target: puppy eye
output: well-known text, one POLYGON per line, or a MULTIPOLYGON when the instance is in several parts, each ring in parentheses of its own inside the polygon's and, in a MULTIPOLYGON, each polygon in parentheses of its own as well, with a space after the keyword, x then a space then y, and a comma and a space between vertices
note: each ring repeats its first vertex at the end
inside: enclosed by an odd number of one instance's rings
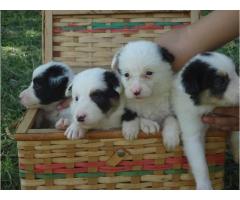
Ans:
POLYGON ((127 79, 129 77, 129 73, 125 73, 124 75, 127 79))
POLYGON ((75 99, 75 101, 78 101, 78 96, 76 96, 75 99))
POLYGON ((146 73, 147 76, 151 76, 153 73, 154 72, 148 71, 146 73))

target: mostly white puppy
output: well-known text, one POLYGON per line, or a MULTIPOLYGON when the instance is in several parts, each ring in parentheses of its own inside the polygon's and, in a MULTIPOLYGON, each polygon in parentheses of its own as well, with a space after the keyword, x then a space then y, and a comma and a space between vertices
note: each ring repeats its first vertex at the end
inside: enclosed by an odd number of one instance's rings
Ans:
POLYGON ((239 78, 235 70, 235 67, 231 59, 222 54, 214 52, 206 52, 193 57, 182 69, 178 74, 174 83, 173 99, 174 109, 181 126, 184 149, 196 181, 196 189, 210 189, 212 188, 209 176, 208 168, 205 156, 204 144, 205 138, 205 134, 207 127, 201 120, 202 115, 210 112, 217 106, 228 106, 237 105, 239 101, 239 78))
MULTIPOLYGON (((34 70, 32 76, 32 80, 29 87, 20 93, 19 97, 20 97, 21 104, 27 108, 41 108, 37 117, 35 127, 38 128, 45 128, 54 127, 57 120, 59 120, 62 116, 65 120, 64 122, 65 127, 69 125, 70 111, 69 107, 58 112, 57 106, 61 101, 65 99, 65 91, 69 84, 72 80, 74 75, 72 71, 68 66, 63 63, 59 62, 49 62, 49 63, 41 65, 34 70)), ((63 128, 63 121, 61 121, 61 124, 56 124, 56 128, 63 128)))
POLYGON ((115 128, 120 128, 122 121, 131 121, 131 119, 135 117, 133 113, 129 110, 124 108, 124 98, 121 94, 121 86, 120 82, 118 78, 113 71, 111 71, 99 68, 93 68, 84 71, 76 75, 72 83, 67 90, 67 93, 71 93, 73 100, 71 104, 71 110, 73 118, 71 124, 65 132, 66 138, 72 139, 83 138, 88 130, 96 129, 103 130, 107 130, 115 128))
POLYGON ((170 150, 179 144, 179 134, 180 132, 178 123, 171 110, 170 101, 171 88, 173 77, 173 73, 171 69, 171 64, 174 60, 174 56, 166 49, 150 41, 133 41, 135 42, 130 42, 120 49, 115 55, 112 62, 112 68, 119 73, 123 85, 125 90, 125 95, 127 98, 126 106, 137 114, 136 118, 130 122, 123 123, 123 134, 126 139, 133 139, 137 138, 140 129, 147 134, 153 134, 159 132, 160 128, 162 128, 162 133, 165 146, 170 150), (135 129, 130 131, 129 129, 135 129))

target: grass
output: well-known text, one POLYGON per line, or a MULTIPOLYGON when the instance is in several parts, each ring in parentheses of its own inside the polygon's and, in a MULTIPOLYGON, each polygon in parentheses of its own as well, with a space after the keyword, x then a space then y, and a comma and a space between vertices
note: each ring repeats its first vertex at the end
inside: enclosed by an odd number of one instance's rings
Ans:
MULTIPOLYGON (((32 70, 41 63, 41 13, 38 11, 1 11, 2 37, 2 45, 1 49, 2 61, 2 82, 1 93, 2 97, 1 106, 2 110, 1 121, 1 138, 2 142, 1 147, 1 189, 20 189, 16 142, 8 137, 5 131, 5 128, 10 126, 12 122, 16 121, 23 113, 23 109, 18 100, 18 95, 21 90, 27 87, 31 79, 32 70)), ((227 158, 225 166, 225 189, 238 189, 239 175, 238 165, 233 162, 231 153, 229 150, 226 154, 227 158)), ((239 40, 234 40, 218 50, 232 57, 236 65, 239 66, 239 40)))
POLYGON ((1 120, 1 157, 1 189, 20 189, 18 170, 17 150, 15 141, 10 139, 5 132, 5 128, 11 125, 11 123, 17 120, 23 113, 23 109, 18 100, 18 95, 20 91, 28 85, 31 79, 32 70, 41 63, 41 13, 38 11, 1 11, 1 24, 2 44, 1 51, 2 71, 1 104, 2 113, 1 120))

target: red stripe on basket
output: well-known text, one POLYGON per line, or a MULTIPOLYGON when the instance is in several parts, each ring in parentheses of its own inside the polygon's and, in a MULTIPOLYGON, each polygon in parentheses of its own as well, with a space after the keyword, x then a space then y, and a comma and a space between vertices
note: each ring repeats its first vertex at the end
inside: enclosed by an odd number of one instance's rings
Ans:
POLYGON ((62 163, 54 163, 52 164, 36 164, 35 167, 36 170, 45 170, 54 169, 65 168, 66 164, 62 163))
POLYGON ((122 166, 138 166, 154 164, 154 160, 152 160, 148 159, 150 160, 145 160, 131 161, 122 161, 117 165, 122 166))
POLYGON ((137 30, 160 30, 164 29, 164 26, 152 25, 154 24, 150 25, 152 24, 149 25, 139 26, 136 27, 137 30))
POLYGON ((187 163, 187 161, 186 157, 168 157, 170 158, 166 158, 165 161, 166 164, 182 164, 187 163))
POLYGON ((171 29, 179 29, 183 28, 191 23, 186 23, 184 24, 171 26, 171 29))
POLYGON ((111 173, 112 172, 116 172, 127 171, 133 169, 129 166, 121 167, 116 167, 102 166, 103 167, 99 167, 98 170, 100 172, 107 172, 111 173))
POLYGON ((106 165, 106 162, 102 161, 98 161, 100 162, 81 162, 75 163, 75 167, 98 167, 106 165))
POLYGON ((135 28, 127 29, 129 28, 125 28, 123 29, 110 29, 112 33, 116 33, 120 32, 127 33, 135 33, 139 31, 135 28))
POLYGON ((166 164, 162 165, 149 165, 143 166, 143 170, 161 170, 172 169, 173 166, 170 164, 166 164))
POLYGON ((67 26, 72 27, 79 26, 79 25, 73 22, 71 22, 67 24, 67 26))
POLYGON ((189 169, 190 168, 188 163, 184 164, 182 166, 183 169, 189 169))
POLYGON ((88 168, 76 168, 72 169, 54 169, 53 172, 56 173, 71 174, 84 172, 88 172, 88 168))

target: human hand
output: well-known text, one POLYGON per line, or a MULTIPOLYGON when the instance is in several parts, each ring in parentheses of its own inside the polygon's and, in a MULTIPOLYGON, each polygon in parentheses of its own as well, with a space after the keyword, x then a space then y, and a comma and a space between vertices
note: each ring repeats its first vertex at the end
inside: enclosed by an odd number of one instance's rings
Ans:
POLYGON ((239 107, 216 107, 212 112, 207 115, 205 115, 202 117, 202 121, 207 124, 212 128, 225 131, 239 131, 239 107))

